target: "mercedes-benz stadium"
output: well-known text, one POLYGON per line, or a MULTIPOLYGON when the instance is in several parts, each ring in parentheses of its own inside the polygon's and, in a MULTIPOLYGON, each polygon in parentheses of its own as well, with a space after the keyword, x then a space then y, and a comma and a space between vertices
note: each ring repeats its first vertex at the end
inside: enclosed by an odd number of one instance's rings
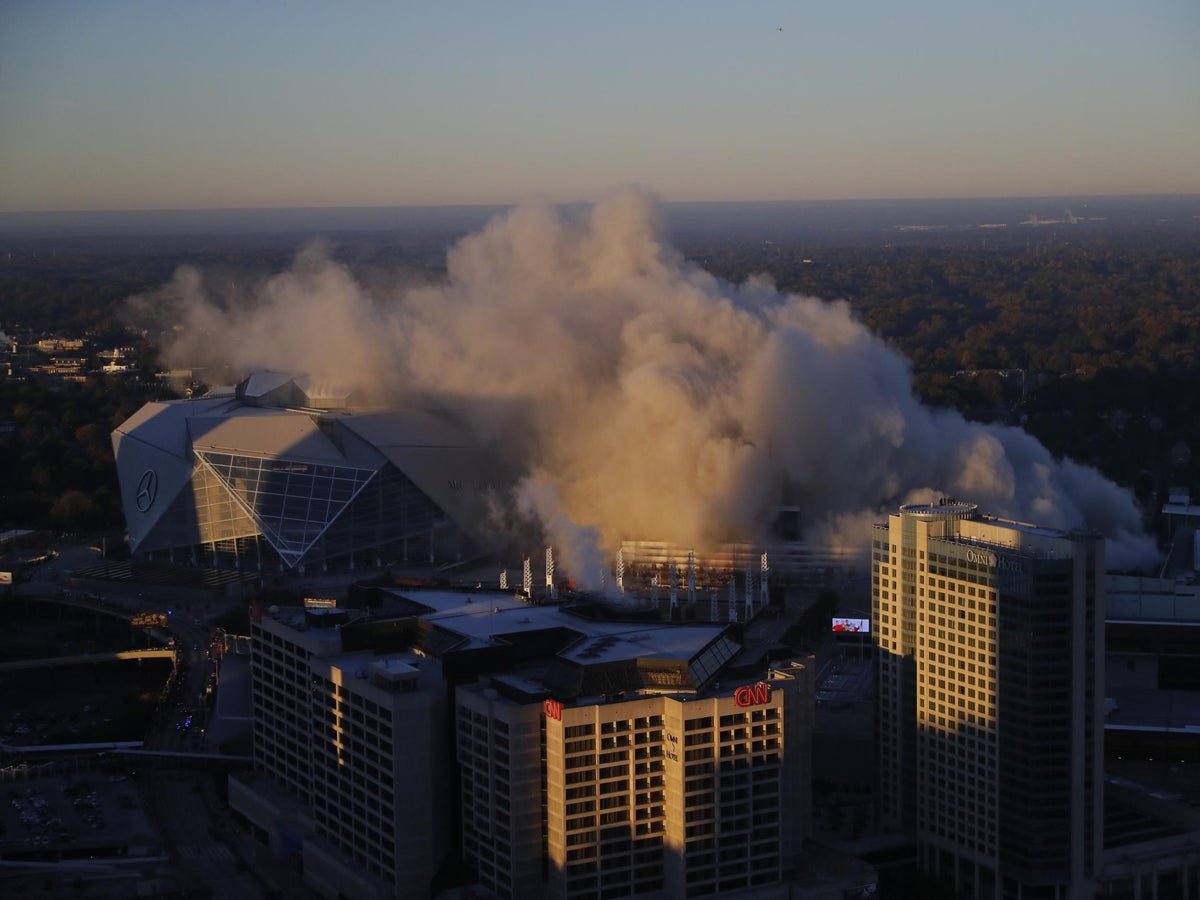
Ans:
POLYGON ((481 552, 489 458, 451 414, 440 411, 354 408, 345 394, 282 373, 255 373, 234 388, 213 390, 201 398, 148 403, 115 430, 112 436, 130 547, 135 558, 264 571, 304 571, 315 564, 329 573, 405 562, 440 563, 463 561, 481 552))

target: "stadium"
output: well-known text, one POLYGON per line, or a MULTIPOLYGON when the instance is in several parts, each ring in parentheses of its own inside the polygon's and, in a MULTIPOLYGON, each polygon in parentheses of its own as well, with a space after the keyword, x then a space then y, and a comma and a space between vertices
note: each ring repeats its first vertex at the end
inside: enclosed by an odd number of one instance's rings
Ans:
POLYGON ((259 371, 232 388, 215 389, 201 398, 148 403, 112 433, 129 543, 134 559, 267 572, 346 572, 409 562, 432 566, 470 561, 487 545, 481 533, 492 461, 453 415, 445 411, 356 408, 344 390, 277 373, 259 371))

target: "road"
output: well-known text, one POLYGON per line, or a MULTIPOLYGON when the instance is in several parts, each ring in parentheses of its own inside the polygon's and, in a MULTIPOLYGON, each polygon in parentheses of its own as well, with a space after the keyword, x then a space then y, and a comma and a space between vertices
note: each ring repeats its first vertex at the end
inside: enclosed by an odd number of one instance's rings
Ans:
MULTIPOLYGON (((271 896, 305 897, 287 867, 260 854, 248 835, 235 824, 219 798, 210 773, 157 768, 148 764, 138 773, 145 805, 176 870, 187 873, 197 886, 204 885, 220 900, 255 900, 271 896)), ((110 593, 92 595, 96 605, 133 614, 144 612, 168 612, 167 629, 177 648, 178 705, 170 707, 166 716, 145 735, 145 749, 202 752, 205 748, 209 705, 204 698, 205 685, 212 669, 210 611, 201 605, 172 608, 154 598, 152 589, 118 586, 110 593), (188 729, 176 728, 183 721, 185 708, 193 717, 188 729)), ((59 555, 36 568, 29 580, 13 587, 18 596, 58 599, 68 588, 72 571, 94 563, 97 555, 84 545, 56 547, 59 555)))

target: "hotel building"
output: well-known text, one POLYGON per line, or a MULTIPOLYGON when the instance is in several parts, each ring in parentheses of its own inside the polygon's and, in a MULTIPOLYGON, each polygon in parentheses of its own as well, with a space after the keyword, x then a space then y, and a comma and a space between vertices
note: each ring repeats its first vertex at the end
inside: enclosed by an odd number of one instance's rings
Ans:
POLYGON ((582 618, 559 606, 533 606, 511 595, 481 592, 413 591, 386 594, 372 610, 268 609, 252 623, 255 773, 230 780, 230 804, 277 854, 296 859, 306 883, 324 897, 428 897, 441 863, 457 852, 480 887, 510 898, 739 896, 783 883, 796 867, 809 816, 812 671, 800 664, 746 660, 736 626, 635 623, 582 618))
POLYGON ((1022 899, 1091 897, 1103 859, 1103 542, 1092 534, 1049 529, 983 516, 972 503, 947 502, 906 506, 872 531, 873 637, 879 652, 880 816, 885 825, 916 834, 922 867, 972 896, 1022 899))
POLYGON ((545 896, 566 898, 652 896, 688 897, 743 893, 755 887, 780 883, 804 837, 809 776, 806 760, 797 758, 810 725, 801 697, 803 668, 774 671, 765 680, 701 699, 650 694, 611 702, 585 701, 569 705, 546 699, 538 709, 502 678, 460 691, 457 706, 463 811, 463 852, 487 887, 508 898, 534 896, 544 880, 545 896), (792 756, 785 764, 784 746, 792 747, 792 756))
POLYGON ((447 850, 451 815, 438 789, 447 779, 445 717, 440 670, 435 661, 411 652, 379 655, 362 641, 371 631, 346 634, 352 619, 346 610, 288 608, 257 616, 252 623, 253 777, 230 779, 230 804, 254 826, 257 836, 280 856, 300 857, 306 883, 324 896, 423 898, 447 850))

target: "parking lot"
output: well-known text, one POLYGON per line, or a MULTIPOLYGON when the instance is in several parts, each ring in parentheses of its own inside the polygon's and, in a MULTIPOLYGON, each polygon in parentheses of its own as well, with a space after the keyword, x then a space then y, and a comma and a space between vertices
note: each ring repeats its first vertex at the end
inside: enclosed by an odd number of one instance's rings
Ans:
POLYGON ((19 776, 7 769, 5 780, 0 785, 3 801, 0 811, 0 856, 17 855, 27 859, 32 851, 43 849, 48 861, 65 855, 130 856, 149 856, 159 852, 153 829, 143 808, 138 785, 127 776, 93 771, 70 774, 47 774, 39 777, 19 776))

